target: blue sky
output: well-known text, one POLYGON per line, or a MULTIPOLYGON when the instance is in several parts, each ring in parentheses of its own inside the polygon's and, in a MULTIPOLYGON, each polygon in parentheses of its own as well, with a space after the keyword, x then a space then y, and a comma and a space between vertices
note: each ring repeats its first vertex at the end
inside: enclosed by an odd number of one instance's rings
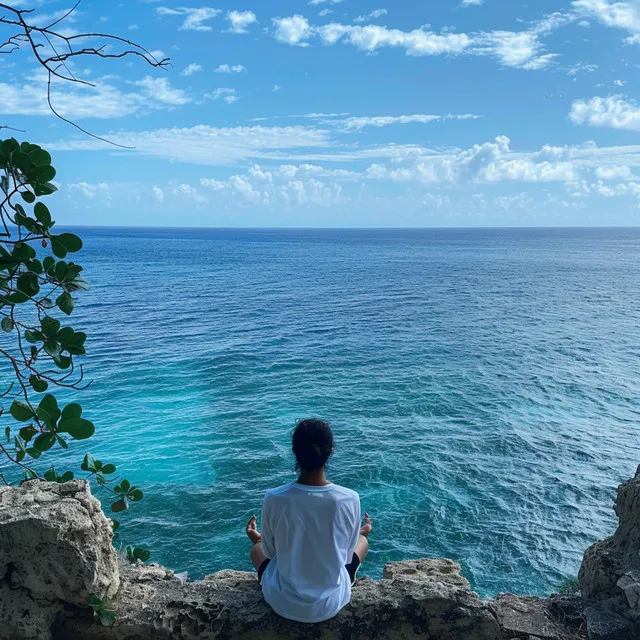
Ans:
MULTIPOLYGON (((637 102, 640 67, 640 0, 537 0, 525 3, 512 0, 284 0, 268 3, 236 0, 211 4, 170 0, 129 0, 125 3, 84 0, 65 26, 66 33, 98 29, 132 38, 173 63, 167 71, 152 69, 140 61, 77 61, 74 72, 98 85, 95 89, 56 84, 53 102, 59 111, 91 131, 136 149, 125 152, 82 135, 49 114, 46 104, 44 78, 26 52, 0 57, 0 122, 28 131, 20 136, 47 146, 53 153, 61 191, 52 202, 60 223, 157 226, 542 226, 637 225, 640 220, 640 106, 637 102)), ((55 0, 22 0, 13 6, 34 6, 41 25, 71 4, 55 0)))

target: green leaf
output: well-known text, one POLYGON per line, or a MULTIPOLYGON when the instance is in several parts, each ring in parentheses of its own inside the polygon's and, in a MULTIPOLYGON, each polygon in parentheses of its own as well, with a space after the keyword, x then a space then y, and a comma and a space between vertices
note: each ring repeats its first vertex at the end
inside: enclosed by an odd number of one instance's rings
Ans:
POLYGON ((31 298, 23 292, 17 291, 5 297, 8 303, 13 304, 21 304, 26 302, 31 298))
POLYGON ((143 492, 139 489, 135 488, 137 489, 134 489, 128 493, 128 498, 133 502, 137 502, 143 499, 143 492))
POLYGON ((117 520, 113 519, 112 522, 112 532, 115 534, 119 528, 120 526, 120 522, 117 520))
POLYGON ((14 419, 20 422, 25 422, 32 419, 34 416, 32 409, 27 405, 17 400, 14 400, 10 408, 10 413, 14 419))
POLYGON ((60 476, 59 481, 59 482, 64 483, 74 479, 74 475, 72 471, 66 471, 60 476))
POLYGON ((95 471, 95 460, 91 453, 87 453, 84 457, 83 461, 81 465, 81 470, 86 471, 95 471))
POLYGON ((66 248, 62 242, 57 237, 53 236, 51 239, 51 247, 54 255, 61 259, 65 258, 68 252, 66 248))
POLYGON ((44 270, 48 273, 52 268, 54 268, 56 263, 54 258, 52 256, 48 256, 44 258, 43 263, 44 270))
POLYGON ((37 333, 29 330, 24 331, 24 337, 28 342, 33 344, 39 341, 39 338, 37 337, 37 333))
POLYGON ((29 152, 31 159, 34 163, 39 166, 44 165, 51 165, 51 156, 46 150, 39 148, 34 149, 29 152))
POLYGON ((41 393, 47 390, 48 386, 48 382, 39 378, 35 375, 32 374, 29 379, 29 381, 32 387, 37 393, 41 393))
MULTIPOLYGON (((34 447, 30 447, 25 450, 25 452, 18 452, 24 454, 26 451, 26 455, 27 454, 34 459, 38 459, 42 454, 42 452, 38 449, 34 447)), ((19 453, 16 457, 17 460, 19 456, 19 453)))
POLYGON ((67 420, 80 418, 82 414, 82 409, 80 405, 76 403, 71 403, 63 408, 61 416, 62 420, 67 420))
POLYGON ((20 436, 25 442, 29 442, 34 435, 39 432, 31 425, 22 428, 18 431, 20 436))
POLYGON ((24 201, 30 204, 34 202, 36 198, 35 199, 35 195, 32 192, 28 191, 21 191, 20 194, 24 201))
POLYGON ((48 183, 55 178, 56 174, 55 170, 52 166, 48 165, 41 165, 29 172, 29 179, 39 183, 48 183))
POLYGON ((109 475, 115 473, 116 469, 116 466, 110 463, 107 464, 106 463, 102 469, 102 473, 105 475, 109 475))
POLYGON ((47 229, 51 224, 52 220, 50 212, 48 208, 43 203, 39 202, 34 206, 34 213, 37 220, 43 224, 47 229))
POLYGON ((11 429, 8 425, 5 429, 5 434, 7 443, 8 442, 10 442, 11 433, 11 429))
POLYGON ((43 333, 50 338, 55 336, 58 332, 60 330, 61 324, 59 321, 49 316, 45 316, 41 321, 41 325, 43 333))
POLYGON ((55 423, 60 416, 60 412, 56 398, 51 394, 46 394, 41 400, 38 406, 37 411, 38 416, 50 426, 55 426, 55 423))
POLYGON ((47 451, 53 447, 56 442, 55 434, 51 433, 42 434, 36 437, 33 444, 34 448, 42 452, 47 451))
POLYGON ((24 273, 17 278, 17 288, 25 294, 30 297, 37 295, 40 290, 38 282, 38 275, 30 271, 29 271, 24 273))
POLYGON ((71 315, 73 311, 74 305, 74 301, 72 297, 69 293, 65 291, 57 298, 56 303, 59 308, 67 315, 71 315))
POLYGON ((64 233, 57 236, 52 236, 52 241, 54 237, 62 243, 69 253, 77 252, 81 250, 83 246, 82 240, 77 235, 69 233, 64 233))
POLYGON ((30 172, 33 168, 33 163, 30 157, 26 154, 20 152, 14 154, 12 158, 12 162, 13 166, 19 169, 25 175, 30 172))
POLYGON ((120 483, 120 487, 123 493, 125 493, 125 494, 129 491, 131 487, 130 483, 127 479, 123 479, 120 483))
POLYGON ((54 184, 50 183, 40 184, 35 185, 34 189, 35 193, 38 197, 43 196, 50 195, 59 190, 54 184))
POLYGON ((117 618, 115 610, 106 609, 97 614, 98 618, 101 625, 106 627, 110 627, 114 625, 117 618))
MULTIPOLYGON (((25 457, 26 452, 23 450, 21 450, 16 453, 16 461, 19 463, 23 461, 25 457)), ((39 451, 38 454, 40 453, 39 451)))
POLYGON ((56 434, 56 438, 59 445, 64 449, 68 449, 68 445, 64 439, 60 436, 56 434))
POLYGON ((46 471, 43 475, 45 480, 49 481, 50 482, 55 482, 57 479, 57 475, 53 466, 52 468, 46 471))
POLYGON ((2 330, 8 333, 11 332, 14 326, 14 323, 11 317, 4 317, 2 320, 1 324, 2 330))
POLYGON ((58 426, 58 431, 69 433, 71 437, 77 440, 82 440, 90 438, 94 434, 95 430, 93 423, 82 418, 70 418, 72 419, 61 420, 58 426))
POLYGON ((111 505, 111 508, 114 513, 119 513, 124 511, 128 509, 128 506, 125 499, 121 498, 115 502, 111 505))

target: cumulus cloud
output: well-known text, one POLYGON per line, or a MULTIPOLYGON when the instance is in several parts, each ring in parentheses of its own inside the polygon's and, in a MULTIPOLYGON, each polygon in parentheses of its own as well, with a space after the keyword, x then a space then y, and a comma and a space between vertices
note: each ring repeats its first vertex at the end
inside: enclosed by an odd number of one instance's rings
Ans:
POLYGON ((363 23, 368 21, 372 19, 376 19, 383 16, 388 14, 387 9, 382 8, 371 11, 368 15, 361 15, 355 18, 354 21, 356 23, 363 23))
POLYGON ((156 7, 156 14, 164 16, 171 15, 186 16, 184 21, 179 28, 181 30, 206 31, 211 31, 212 27, 206 24, 206 22, 218 16, 222 11, 209 7, 192 8, 184 7, 175 8, 161 7, 156 7))
POLYGON ((640 4, 635 0, 631 0, 612 2, 608 0, 575 0, 572 4, 573 9, 582 15, 593 18, 607 26, 630 31, 636 33, 640 33, 640 4))
POLYGON ((227 13, 227 19, 230 24, 229 32, 237 34, 244 34, 248 32, 247 27, 257 21, 256 15, 251 11, 238 11, 234 10, 227 13))
POLYGON ((340 184, 323 182, 316 176, 305 174, 304 170, 292 174, 286 170, 265 170, 259 165, 253 165, 247 173, 232 175, 228 180, 202 179, 201 185, 216 192, 227 192, 241 204, 248 205, 284 205, 301 206, 305 205, 332 206, 339 204, 341 199, 342 189, 340 184))
POLYGON ((633 100, 627 99, 621 95, 604 97, 594 97, 588 100, 577 100, 573 102, 569 116, 572 122, 577 125, 585 124, 592 127, 604 127, 634 131, 640 131, 640 106, 633 100))
POLYGON ((246 67, 242 65, 236 65, 220 64, 215 70, 216 73, 241 73, 246 71, 246 67))
POLYGON ((484 0, 462 0, 460 7, 478 6, 482 5, 484 2, 484 0))
POLYGON ((110 197, 110 188, 108 184, 104 183, 93 183, 82 182, 78 183, 73 183, 67 185, 70 192, 77 192, 87 198, 92 199, 98 198, 109 199, 110 197))
MULTIPOLYGON (((273 19, 275 39, 280 42, 291 45, 308 46, 313 38, 317 38, 325 45, 348 44, 368 53, 373 53, 383 48, 401 48, 410 56, 455 55, 489 55, 498 59, 501 64, 533 71, 547 68, 558 54, 546 53, 540 37, 566 23, 570 18, 564 14, 553 14, 535 24, 532 28, 518 32, 504 30, 471 34, 447 32, 438 33, 422 28, 406 31, 373 24, 361 25, 351 25, 334 22, 319 26, 311 25, 307 17, 297 14, 289 17, 273 19)), ((356 22, 365 22, 368 18, 385 10, 379 10, 368 15, 356 17, 356 22)))
POLYGON ((210 99, 217 100, 221 99, 228 104, 231 104, 239 99, 236 94, 236 90, 232 88, 218 88, 212 92, 204 95, 205 97, 210 99))
POLYGON ((183 70, 182 75, 186 76, 190 76, 202 70, 202 66, 199 64, 195 63, 191 63, 183 70))
POLYGON ((275 27, 275 38, 280 42, 292 45, 308 46, 308 43, 302 42, 311 36, 312 32, 310 25, 307 18, 297 14, 287 18, 274 18, 272 21, 275 27))
POLYGON ((183 105, 192 101, 183 90, 171 87, 169 80, 164 77, 158 77, 146 76, 141 80, 134 83, 138 86, 143 87, 147 95, 152 96, 158 102, 166 105, 175 106, 183 105))

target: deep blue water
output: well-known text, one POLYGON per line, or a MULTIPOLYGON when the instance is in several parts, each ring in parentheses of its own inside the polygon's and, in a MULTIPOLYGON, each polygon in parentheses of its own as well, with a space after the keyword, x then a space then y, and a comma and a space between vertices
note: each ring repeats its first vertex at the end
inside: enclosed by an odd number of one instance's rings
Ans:
POLYGON ((617 483, 632 474, 640 457, 640 229, 538 230, 285 231, 82 229, 86 249, 78 255, 92 288, 79 298, 75 323, 89 332, 87 368, 95 383, 81 398, 99 430, 90 448, 97 457, 115 462, 146 490, 147 498, 123 519, 122 542, 148 545, 155 560, 196 577, 224 568, 249 569, 248 544, 243 531, 248 516, 259 512, 265 489, 294 479, 288 434, 298 418, 322 416, 332 423, 339 443, 330 470, 332 480, 358 490, 375 528, 365 573, 378 578, 386 561, 425 556, 454 558, 482 595, 506 591, 547 594, 564 578, 576 574, 584 548, 616 526, 612 506, 617 483))

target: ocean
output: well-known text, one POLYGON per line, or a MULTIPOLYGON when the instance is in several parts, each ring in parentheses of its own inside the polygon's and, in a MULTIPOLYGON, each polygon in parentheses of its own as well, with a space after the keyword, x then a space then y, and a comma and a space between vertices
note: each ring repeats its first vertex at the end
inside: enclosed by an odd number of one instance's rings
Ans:
POLYGON ((289 435, 297 420, 311 415, 329 420, 338 442, 328 473, 333 481, 357 490, 374 523, 370 554, 361 574, 380 578, 384 562, 421 557, 449 557, 461 563, 464 574, 482 596, 505 591, 541 595, 552 592, 563 579, 576 575, 584 548, 616 527, 612 505, 618 483, 633 474, 640 457, 640 229, 306 230, 237 230, 77 228, 86 245, 78 257, 91 287, 78 298, 73 326, 89 333, 86 370, 94 385, 78 396, 98 430, 91 442, 74 444, 70 455, 79 458, 87 449, 104 461, 111 461, 146 493, 145 500, 123 517, 119 542, 149 547, 153 560, 196 578, 223 568, 250 570, 245 522, 260 511, 265 490, 295 479, 289 435))

